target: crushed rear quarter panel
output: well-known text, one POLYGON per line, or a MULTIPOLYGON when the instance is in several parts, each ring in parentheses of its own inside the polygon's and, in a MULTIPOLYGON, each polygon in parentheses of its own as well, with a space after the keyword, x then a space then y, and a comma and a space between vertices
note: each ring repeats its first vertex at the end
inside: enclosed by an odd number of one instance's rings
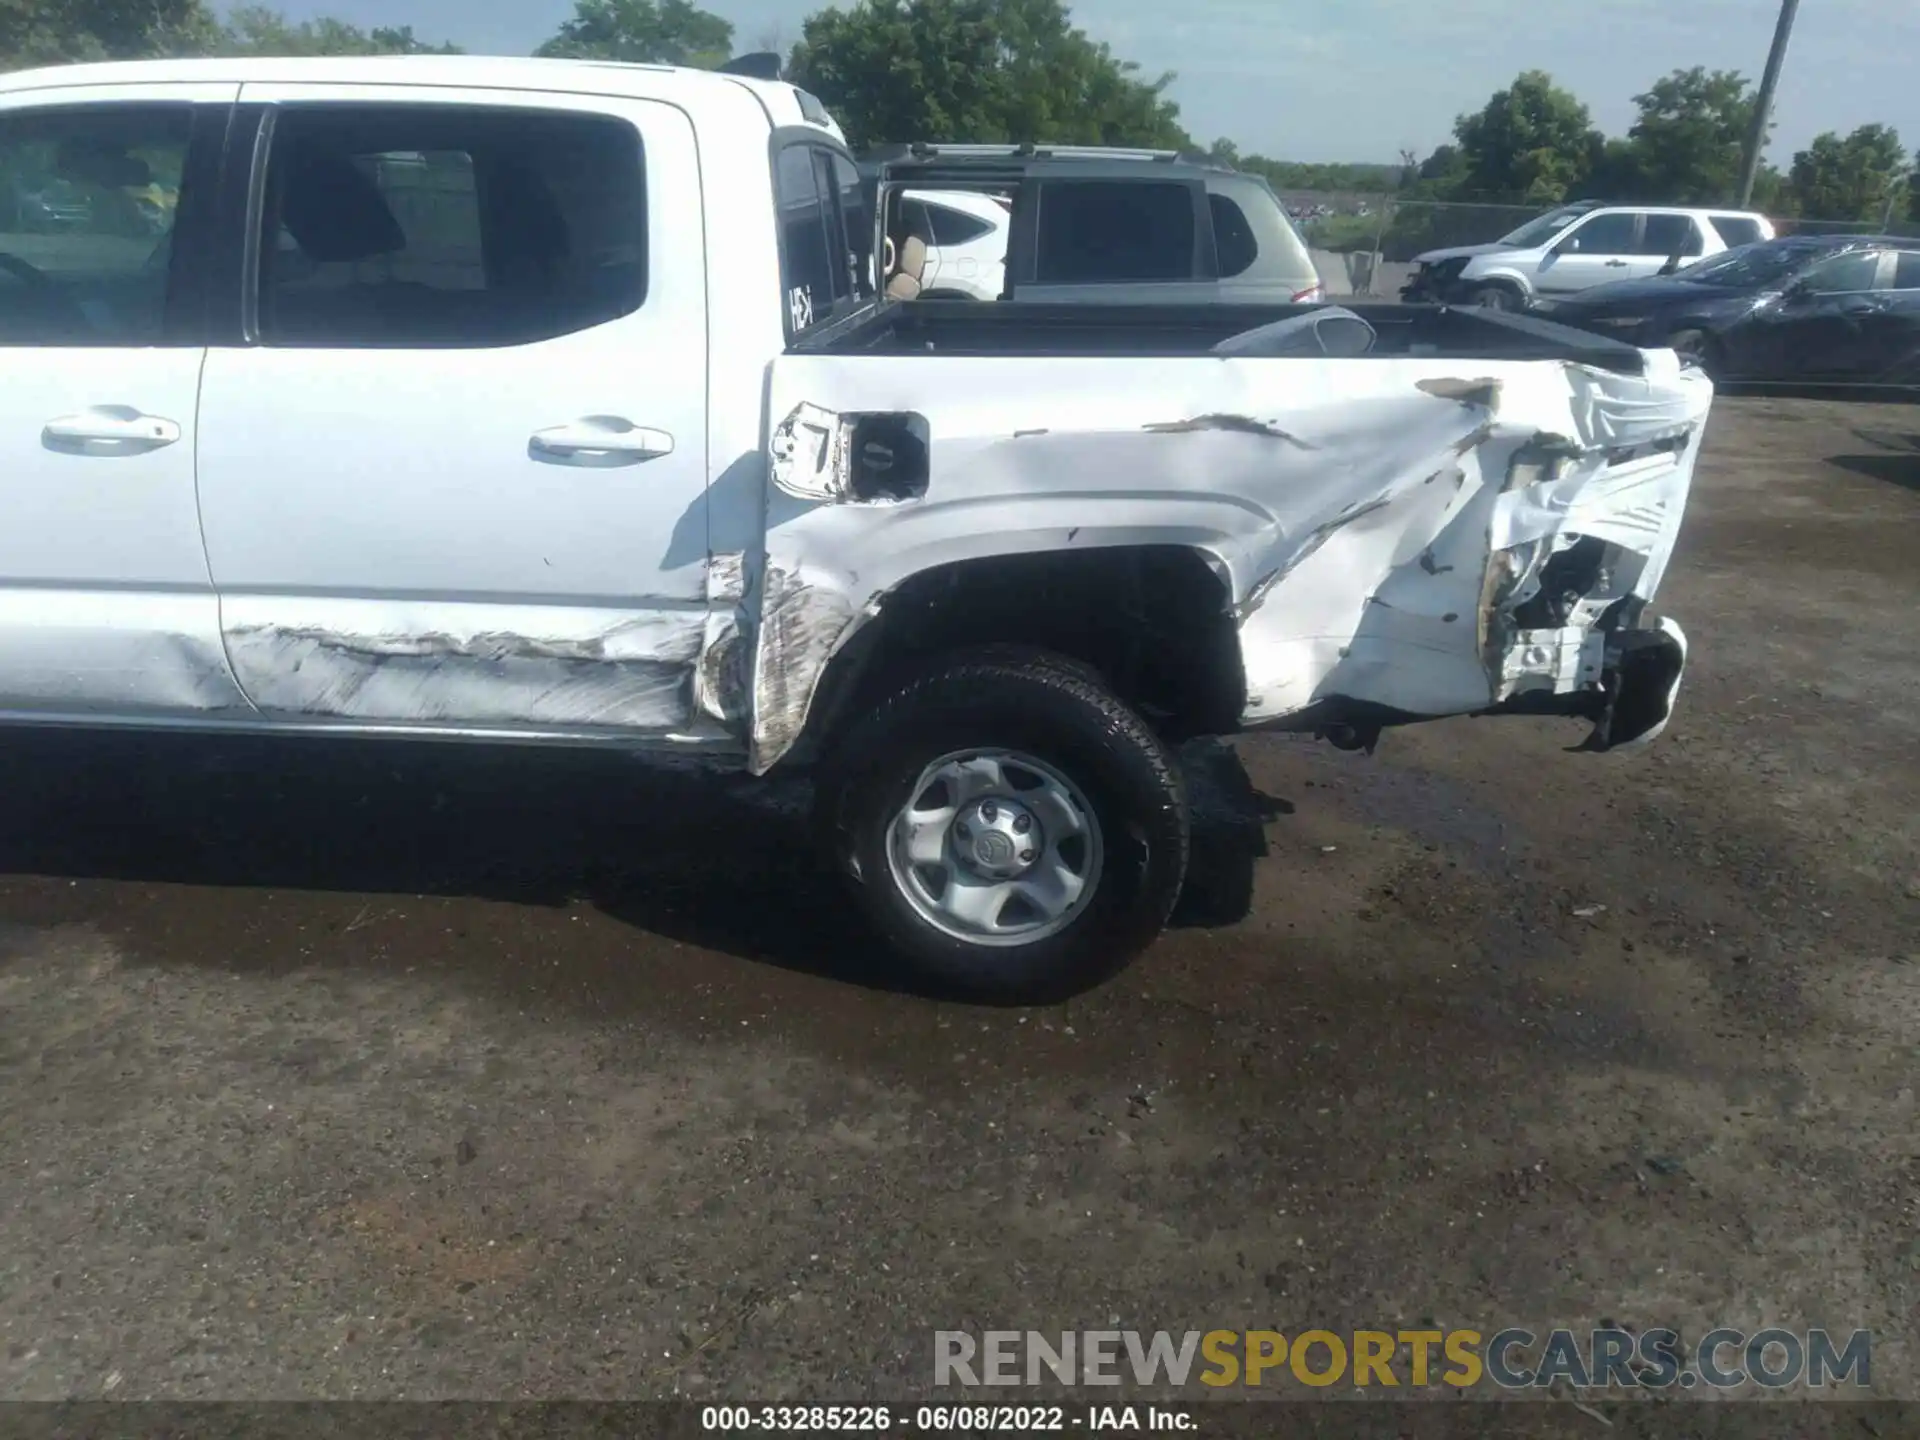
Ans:
POLYGON ((1432 717, 1476 711, 1527 689, 1567 690, 1598 677, 1605 640, 1591 627, 1621 597, 1653 598, 1678 533, 1713 389, 1666 352, 1648 352, 1648 374, 1628 377, 1569 362, 1380 357, 1352 359, 785 356, 774 363, 772 481, 753 661, 752 768, 770 768, 798 736, 826 661, 909 575, 956 560, 1075 547, 1178 544, 1201 550, 1225 579, 1241 642, 1247 726, 1273 722, 1333 696, 1432 717), (848 447, 838 417, 892 411, 924 416, 931 442, 926 492, 908 500, 862 501, 847 494, 848 447), (1606 578, 1548 629, 1517 626, 1512 613, 1538 590, 1543 565, 1585 535, 1605 545, 1606 578))

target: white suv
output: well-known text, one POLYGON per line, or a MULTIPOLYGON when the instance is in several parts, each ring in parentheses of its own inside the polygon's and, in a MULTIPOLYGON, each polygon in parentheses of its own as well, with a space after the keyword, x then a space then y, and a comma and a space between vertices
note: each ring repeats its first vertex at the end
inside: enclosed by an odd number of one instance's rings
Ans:
POLYGON ((1773 225, 1763 216, 1749 212, 1677 207, 1621 207, 1582 201, 1542 215, 1492 243, 1431 250, 1415 257, 1413 273, 1400 295, 1404 301, 1469 303, 1510 310, 1527 308, 1536 298, 1568 294, 1614 280, 1651 277, 1673 267, 1740 246, 1774 238, 1773 225))
POLYGON ((905 191, 901 200, 902 219, 909 235, 919 238, 927 247, 921 294, 926 298, 965 298, 980 301, 998 301, 1004 288, 1006 259, 1011 217, 1011 201, 1001 195, 963 191, 905 191))

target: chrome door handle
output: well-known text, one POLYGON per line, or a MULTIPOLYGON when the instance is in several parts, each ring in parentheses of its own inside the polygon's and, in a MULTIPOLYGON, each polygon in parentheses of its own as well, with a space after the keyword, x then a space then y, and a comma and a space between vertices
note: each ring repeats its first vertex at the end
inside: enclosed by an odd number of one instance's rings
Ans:
POLYGON ((1618 259, 1614 259, 1604 262, 1607 268, 1625 268, 1628 262, 1618 259))
POLYGON ((573 422, 537 431, 529 440, 529 454, 534 460, 591 467, 626 466, 673 453, 674 437, 661 430, 638 426, 617 416, 589 416, 573 422))
POLYGON ((41 440, 46 448, 66 453, 105 457, 140 454, 176 443, 182 436, 181 426, 172 420, 145 414, 130 406, 105 405, 48 421, 43 428, 41 440))

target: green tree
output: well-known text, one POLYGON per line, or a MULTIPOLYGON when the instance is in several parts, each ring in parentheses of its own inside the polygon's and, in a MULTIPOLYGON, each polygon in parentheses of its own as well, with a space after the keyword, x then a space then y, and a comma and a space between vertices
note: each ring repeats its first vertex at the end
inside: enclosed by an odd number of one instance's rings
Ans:
POLYGON ((831 8, 808 17, 790 63, 791 75, 830 107, 856 147, 891 141, 1054 142, 1185 148, 1192 143, 1178 122, 1177 106, 1163 94, 1172 75, 1150 79, 1072 26, 1061 0, 866 0, 847 9, 831 8))
POLYGON ((134 58, 189 51, 205 44, 218 30, 214 18, 199 0, 0 0, 0 68, 90 60, 134 58))
POLYGON ((1794 157, 1787 179, 1799 214, 1809 218, 1872 222, 1878 226, 1889 202, 1904 184, 1908 156, 1896 131, 1884 125, 1868 124, 1843 137, 1834 132, 1822 133, 1794 157))
POLYGON ((1455 193, 1465 185, 1467 177, 1467 160, 1457 145, 1447 143, 1439 146, 1418 166, 1408 188, 1408 198, 1445 198, 1455 193))
POLYGON ((326 56, 386 54, 461 53, 451 44, 435 46, 418 40, 410 27, 377 27, 369 32, 331 17, 293 23, 282 14, 262 6, 242 6, 230 14, 217 37, 205 46, 207 52, 231 56, 326 56))
POLYGON ((599 59, 625 62, 682 65, 714 68, 731 55, 734 29, 732 23, 685 0, 576 0, 574 16, 562 23, 557 33, 534 52, 546 57, 599 59))
POLYGON ((1603 137, 1592 125, 1589 109, 1573 95, 1555 85, 1547 72, 1535 70, 1522 73, 1508 88, 1493 95, 1479 112, 1460 116, 1453 127, 1464 166, 1458 198, 1502 203, 1549 204, 1560 202, 1587 176, 1604 145, 1603 137))
POLYGON ((1616 197, 1651 203, 1703 204, 1729 202, 1735 198, 1745 144, 1752 121, 1755 99, 1744 77, 1735 71, 1713 71, 1698 66, 1673 71, 1633 98, 1639 114, 1627 135, 1623 181, 1631 177, 1632 193, 1616 197))

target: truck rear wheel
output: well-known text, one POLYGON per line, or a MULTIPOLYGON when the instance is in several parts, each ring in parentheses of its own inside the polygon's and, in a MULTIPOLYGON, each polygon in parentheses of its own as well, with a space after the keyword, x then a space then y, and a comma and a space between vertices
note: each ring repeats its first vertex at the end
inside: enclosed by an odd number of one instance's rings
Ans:
POLYGON ((1157 735, 1086 667, 1044 651, 997 647, 945 658, 906 680, 851 730, 820 776, 826 833, 876 931, 924 983, 980 1001, 1041 1004, 1068 997, 1116 973, 1159 934, 1182 887, 1188 850, 1188 812, 1178 768, 1157 735))

